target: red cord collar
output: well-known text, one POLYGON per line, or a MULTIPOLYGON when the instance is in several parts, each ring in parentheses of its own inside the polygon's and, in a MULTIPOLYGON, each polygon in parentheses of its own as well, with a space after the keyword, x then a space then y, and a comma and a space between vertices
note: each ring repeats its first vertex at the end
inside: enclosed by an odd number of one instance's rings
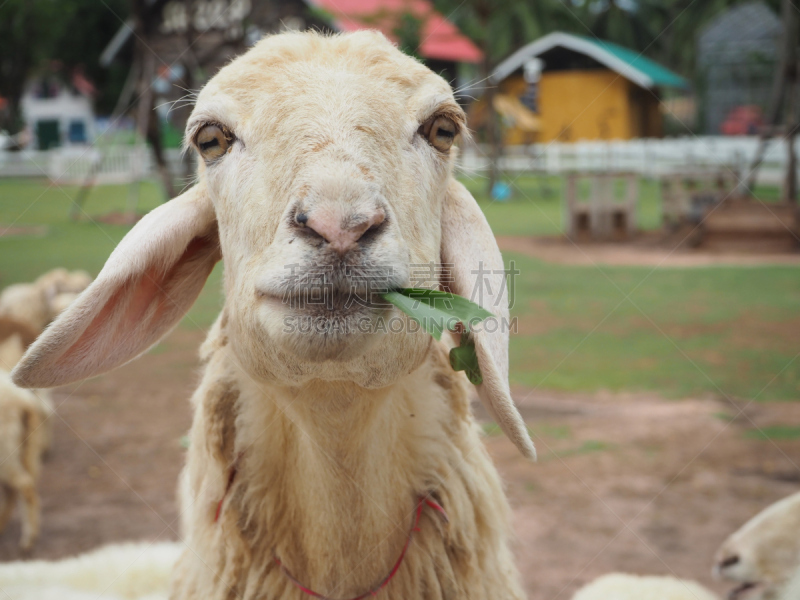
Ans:
MULTIPOLYGON (((418 526, 422 511, 426 505, 435 510, 444 521, 448 523, 448 518, 442 506, 433 500, 427 497, 420 497, 417 504, 413 523, 400 554, 394 565, 389 573, 377 586, 358 596, 348 599, 349 600, 362 600, 370 596, 376 596, 382 589, 386 587, 397 573, 405 557, 412 540, 414 532, 419 531, 418 526)), ((283 573, 293 585, 306 594, 320 600, 333 600, 333 599, 318 593, 305 586, 296 579, 281 562, 276 556, 275 561, 280 567, 283 573)))
MULTIPOLYGON (((400 554, 389 573, 377 586, 362 594, 347 600, 362 600, 370 596, 376 596, 382 589, 386 587, 397 573, 405 557, 412 540, 414 532, 419 531, 418 527, 423 508, 427 506, 437 512, 439 517, 446 523, 450 521, 442 505, 426 496, 418 498, 413 523, 400 554)), ((295 578, 276 555, 274 560, 284 574, 294 586, 306 594, 319 600, 333 600, 306 587, 295 578)), ((237 467, 235 463, 230 471, 225 493, 218 503, 215 515, 214 522, 219 520, 224 501, 232 486, 237 473, 237 467)))

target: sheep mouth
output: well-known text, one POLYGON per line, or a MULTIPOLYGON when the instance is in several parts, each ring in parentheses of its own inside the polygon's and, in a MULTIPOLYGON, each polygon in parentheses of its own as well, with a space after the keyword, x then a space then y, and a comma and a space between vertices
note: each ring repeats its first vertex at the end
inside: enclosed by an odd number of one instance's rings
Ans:
POLYGON ((365 264, 360 266, 348 265, 324 265, 294 266, 289 272, 271 277, 258 286, 256 292, 258 297, 268 301, 274 305, 281 304, 284 309, 301 314, 338 316, 382 311, 390 307, 382 297, 384 293, 401 286, 405 281, 404 272, 390 267, 365 264))
POLYGON ((304 289, 285 290, 281 293, 276 293, 269 291, 257 291, 258 297, 275 305, 280 304, 283 308, 295 313, 307 315, 332 316, 342 316, 382 311, 390 306, 382 298, 381 294, 365 290, 352 290, 344 291, 332 289, 324 289, 310 288, 304 289))
POLYGON ((760 583, 756 582, 744 582, 735 588, 731 590, 728 594, 728 600, 742 600, 748 596, 749 596, 751 591, 760 587, 760 583))

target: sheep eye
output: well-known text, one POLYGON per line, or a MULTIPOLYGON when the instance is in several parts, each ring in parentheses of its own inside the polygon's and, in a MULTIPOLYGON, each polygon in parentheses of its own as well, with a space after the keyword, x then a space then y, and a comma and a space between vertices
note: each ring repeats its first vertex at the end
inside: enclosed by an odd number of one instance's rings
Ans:
POLYGON ((438 116, 430 119, 420 127, 420 132, 428 141, 433 147, 442 152, 448 152, 455 140, 458 130, 456 124, 449 118, 442 116, 438 116))
POLYGON ((208 162, 218 159, 230 150, 233 139, 232 133, 217 125, 206 125, 200 129, 195 138, 195 143, 203 159, 208 162))

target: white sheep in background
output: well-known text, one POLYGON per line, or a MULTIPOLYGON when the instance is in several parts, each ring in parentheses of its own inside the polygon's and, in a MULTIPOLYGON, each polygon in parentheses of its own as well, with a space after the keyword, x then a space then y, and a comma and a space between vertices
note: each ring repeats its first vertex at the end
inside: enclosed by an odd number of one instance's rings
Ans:
MULTIPOLYGON (((24 324, 0 316, 0 371, 8 374, 19 361, 26 349, 36 338, 41 332, 32 330, 24 324)), ((43 452, 47 452, 51 446, 54 411, 49 390, 38 390, 31 392, 18 388, 12 395, 17 398, 25 397, 37 404, 40 412, 40 440, 43 452)), ((5 385, 12 385, 9 377, 5 385)))
MULTIPOLYGON (((730 600, 800 600, 800 493, 796 493, 770 506, 754 517, 727 539, 716 553, 714 571, 715 577, 739 583, 726 597, 730 600)), ((612 573, 598 578, 573 595, 573 600, 714 600, 716 596, 698 584, 669 577, 657 577, 612 573)))
POLYGON ((0 534, 5 529, 18 497, 20 502, 22 531, 19 547, 29 551, 38 536, 40 523, 39 498, 36 489, 42 458, 51 443, 53 410, 48 390, 23 390, 12 383, 9 371, 21 358, 27 346, 37 334, 24 325, 0 316, 0 534))
POLYGON ((741 584, 730 593, 731 600, 800 600, 800 493, 796 493, 770 506, 754 517, 728 538, 716 553, 714 572, 720 578, 741 584))
POLYGON ((620 573, 612 573, 599 577, 574 594, 572 600, 718 600, 717 596, 696 582, 678 579, 670 576, 643 576, 620 573))
POLYGON ((41 275, 34 283, 19 283, 8 286, 0 294, 0 317, 13 320, 41 333, 50 321, 68 306, 71 301, 91 283, 91 277, 84 271, 78 270, 70 272, 62 268, 58 268, 41 275))
POLYGON ((29 551, 38 536, 40 527, 40 513, 36 482, 39 476, 42 458, 52 443, 52 423, 54 411, 48 390, 24 390, 12 383, 9 373, 23 355, 24 351, 36 338, 53 318, 68 306, 91 281, 86 272, 55 269, 43 275, 32 284, 17 284, 7 287, 0 296, 0 533, 5 529, 18 498, 20 502, 22 531, 20 547, 29 551))
POLYGON ((34 283, 46 292, 47 295, 54 296, 64 293, 80 293, 90 285, 92 281, 91 276, 86 272, 82 270, 77 270, 69 271, 63 268, 56 268, 38 277, 34 283))
MULTIPOLYGON (((26 349, 55 317, 66 309, 91 282, 91 278, 85 271, 79 270, 69 271, 63 268, 56 268, 38 277, 35 282, 14 284, 4 289, 0 296, 0 370, 10 372, 20 359, 26 349)), ((24 393, 20 390, 13 395, 17 398, 25 397, 38 403, 41 415, 40 440, 42 448, 45 452, 50 448, 52 440, 52 424, 54 413, 49 393, 45 390, 37 390, 33 395, 24 393)))
POLYGON ((54 386, 99 374, 133 359, 162 338, 188 310, 217 261, 224 257, 226 303, 204 346, 205 373, 192 401, 195 408, 187 466, 181 484, 186 546, 172 579, 171 598, 301 599, 313 590, 317 597, 348 598, 378 594, 387 600, 413 599, 510 600, 524 597, 510 549, 509 507, 471 412, 467 379, 449 367, 448 345, 413 327, 380 329, 390 317, 409 325, 405 316, 388 305, 377 306, 378 291, 414 284, 437 288, 443 263, 449 267, 448 288, 476 300, 499 317, 472 332, 483 378, 476 391, 488 410, 526 457, 535 452, 508 389, 508 330, 497 323, 508 316, 502 258, 482 211, 466 189, 452 178, 454 138, 465 131, 465 116, 446 81, 372 31, 330 37, 312 33, 287 33, 267 38, 223 69, 203 89, 187 126, 187 139, 201 156, 197 185, 144 217, 118 245, 95 282, 35 342, 13 374, 18 384, 31 387, 54 386), (411 264, 429 269, 427 278, 412 280, 411 264))
POLYGON ((20 501, 22 530, 20 546, 24 551, 31 548, 39 533, 39 498, 35 488, 41 467, 42 457, 49 443, 48 428, 44 423, 50 416, 51 406, 42 391, 22 389, 13 384, 9 373, 0 369, 0 493, 0 533, 4 530, 9 520, 18 497, 20 501))
POLYGON ((5 600, 167 600, 170 573, 183 548, 181 544, 162 542, 155 543, 139 542, 104 546, 86 554, 57 561, 29 561, 0 564, 0 596, 5 600))

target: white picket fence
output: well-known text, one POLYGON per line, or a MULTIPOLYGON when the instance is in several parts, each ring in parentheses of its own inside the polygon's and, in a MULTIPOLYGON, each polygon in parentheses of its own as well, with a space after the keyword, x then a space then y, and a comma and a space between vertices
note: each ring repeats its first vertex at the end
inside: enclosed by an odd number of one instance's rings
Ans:
MULTIPOLYGON (((117 146, 102 150, 91 147, 75 147, 61 148, 43 151, 0 152, 0 177, 44 177, 61 184, 82 184, 90 173, 94 173, 96 183, 101 184, 127 183, 155 175, 155 161, 149 148, 141 146, 117 146)), ((181 159, 181 151, 177 149, 167 149, 165 155, 171 172, 177 177, 182 176, 181 159)))
MULTIPOLYGON (((570 172, 634 172, 646 177, 657 177, 665 174, 717 169, 733 169, 745 178, 758 146, 757 137, 686 137, 662 139, 644 139, 625 141, 586 141, 574 143, 550 143, 506 148, 499 164, 501 170, 513 173, 529 172, 555 174, 570 172)), ((781 139, 768 142, 763 164, 758 173, 758 183, 777 184, 782 181, 787 157, 786 142, 781 139)), ((489 169, 488 147, 472 146, 462 152, 458 166, 468 173, 477 173, 489 169)), ((795 149, 800 153, 800 141, 795 149)))
MULTIPOLYGON (((707 169, 730 168, 745 176, 759 141, 754 137, 685 137, 664 139, 647 139, 624 141, 533 144, 506 148, 499 165, 503 171, 515 173, 530 172, 556 174, 567 172, 613 171, 638 173, 646 177, 656 177, 668 173, 707 169)), ((97 183, 124 183, 155 174, 152 153, 143 146, 116 146, 102 151, 92 147, 61 148, 47 151, 0 152, 0 177, 46 177, 60 183, 82 183, 91 169, 96 169, 97 183)), ((773 184, 782 182, 786 153, 785 141, 779 140, 769 142, 763 166, 759 171, 759 182, 773 184)), ((459 168, 468 173, 482 172, 488 168, 488 149, 473 145, 464 149, 459 159, 459 168)), ((172 149, 165 152, 173 174, 182 175, 180 150, 172 149)))

